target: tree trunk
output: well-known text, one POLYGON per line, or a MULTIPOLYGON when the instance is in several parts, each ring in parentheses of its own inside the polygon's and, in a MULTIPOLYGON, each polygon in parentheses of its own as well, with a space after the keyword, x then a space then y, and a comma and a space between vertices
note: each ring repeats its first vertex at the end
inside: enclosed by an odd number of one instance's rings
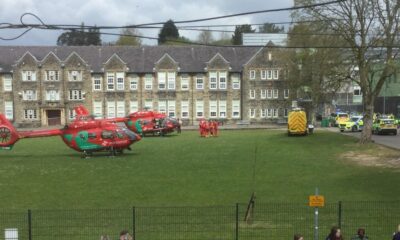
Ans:
POLYGON ((363 130, 361 134, 360 143, 363 144, 369 143, 372 142, 372 138, 371 140, 372 134, 372 128, 374 109, 374 101, 368 101, 364 106, 364 114, 363 121, 364 125, 363 130))

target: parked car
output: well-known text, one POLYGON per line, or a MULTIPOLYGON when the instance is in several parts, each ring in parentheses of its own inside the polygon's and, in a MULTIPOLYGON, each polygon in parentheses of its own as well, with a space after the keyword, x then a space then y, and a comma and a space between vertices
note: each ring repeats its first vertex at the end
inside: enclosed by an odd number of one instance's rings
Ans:
POLYGON ((373 124, 372 131, 373 134, 390 134, 397 135, 397 127, 393 119, 379 119, 379 118, 375 120, 373 124))
POLYGON ((363 116, 352 116, 349 120, 345 122, 340 124, 339 127, 341 132, 348 131, 356 132, 358 131, 362 131, 364 125, 363 122, 363 116))

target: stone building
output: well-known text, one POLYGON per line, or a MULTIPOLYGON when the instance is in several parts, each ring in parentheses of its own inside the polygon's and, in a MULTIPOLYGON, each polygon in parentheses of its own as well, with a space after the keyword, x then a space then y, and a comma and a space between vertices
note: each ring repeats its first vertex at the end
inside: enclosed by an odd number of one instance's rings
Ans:
POLYGON ((200 118, 215 119, 229 123, 241 122, 260 123, 285 121, 290 103, 290 93, 286 86, 284 65, 279 59, 279 50, 272 47, 225 47, 179 46, 115 47, 110 46, 54 47, 34 47, 0 46, 0 111, 18 127, 32 127, 54 125, 63 125, 75 117, 73 109, 76 105, 83 104, 95 115, 101 117, 122 117, 139 110, 150 109, 166 113, 171 117, 181 118, 186 125, 196 124, 200 118))

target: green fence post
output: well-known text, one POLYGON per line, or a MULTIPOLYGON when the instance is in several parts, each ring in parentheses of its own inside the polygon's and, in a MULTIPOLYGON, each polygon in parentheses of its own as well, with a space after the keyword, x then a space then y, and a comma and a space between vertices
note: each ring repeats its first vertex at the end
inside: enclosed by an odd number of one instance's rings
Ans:
POLYGON ((339 201, 338 204, 338 227, 341 228, 342 228, 341 224, 342 226, 342 201, 339 201))
POLYGON ((236 223, 235 236, 235 240, 238 240, 239 238, 239 203, 236 203, 236 223))
POLYGON ((136 232, 136 216, 135 207, 132 207, 132 235, 135 240, 137 239, 136 232))
POLYGON ((28 239, 31 240, 32 240, 32 213, 30 209, 28 209, 28 239))

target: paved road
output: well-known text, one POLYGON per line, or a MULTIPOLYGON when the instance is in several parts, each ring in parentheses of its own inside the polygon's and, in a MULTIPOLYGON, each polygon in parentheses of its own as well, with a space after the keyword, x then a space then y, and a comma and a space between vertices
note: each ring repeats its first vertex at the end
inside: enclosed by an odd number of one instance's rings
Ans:
MULTIPOLYGON (((372 138, 375 142, 376 143, 387 146, 393 148, 400 149, 400 132, 398 129, 398 133, 396 136, 392 135, 372 135, 372 138)), ((348 132, 340 133, 338 128, 326 128, 329 129, 331 131, 350 136, 354 136, 355 137, 360 138, 361 134, 362 133, 357 132, 357 133, 348 132)))

